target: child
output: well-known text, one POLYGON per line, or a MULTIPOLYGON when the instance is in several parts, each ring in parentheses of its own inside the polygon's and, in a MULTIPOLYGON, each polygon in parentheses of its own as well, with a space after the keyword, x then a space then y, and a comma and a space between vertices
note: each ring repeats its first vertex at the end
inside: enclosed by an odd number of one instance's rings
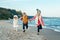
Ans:
POLYGON ((42 21, 41 11, 39 9, 35 9, 37 10, 37 14, 31 19, 29 20, 34 20, 34 18, 37 26, 37 31, 38 33, 37 34, 39 35, 39 30, 43 29, 42 28, 43 25, 44 27, 43 19, 42 21))
POLYGON ((21 16, 21 20, 23 21, 23 32, 25 32, 25 25, 27 30, 28 28, 28 17, 24 11, 22 18, 21 16))
POLYGON ((18 23, 18 16, 16 15, 14 15, 13 20, 13 26, 15 31, 17 31, 18 23))

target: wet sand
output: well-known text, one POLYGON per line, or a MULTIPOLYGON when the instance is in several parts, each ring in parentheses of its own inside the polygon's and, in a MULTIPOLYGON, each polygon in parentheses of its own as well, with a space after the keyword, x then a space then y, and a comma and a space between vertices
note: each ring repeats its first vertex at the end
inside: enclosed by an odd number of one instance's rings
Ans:
POLYGON ((36 27, 32 27, 32 26, 27 29, 25 33, 23 33, 22 26, 23 25, 19 25, 18 29, 17 27, 18 31, 15 31, 12 24, 8 23, 3 20, 4 21, 0 21, 0 40, 60 40, 60 33, 54 31, 49 29, 43 29, 40 33, 40 35, 37 35, 37 31, 36 33, 37 29, 36 27))

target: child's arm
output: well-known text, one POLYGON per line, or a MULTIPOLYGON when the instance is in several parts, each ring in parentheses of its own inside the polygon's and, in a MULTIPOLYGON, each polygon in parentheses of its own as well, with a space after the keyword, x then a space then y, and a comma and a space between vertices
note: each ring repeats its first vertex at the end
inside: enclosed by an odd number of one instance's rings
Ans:
POLYGON ((20 21, 21 20, 24 18, 20 17, 20 21))
POLYGON ((30 21, 34 20, 36 17, 35 15, 34 17, 30 19, 30 21))

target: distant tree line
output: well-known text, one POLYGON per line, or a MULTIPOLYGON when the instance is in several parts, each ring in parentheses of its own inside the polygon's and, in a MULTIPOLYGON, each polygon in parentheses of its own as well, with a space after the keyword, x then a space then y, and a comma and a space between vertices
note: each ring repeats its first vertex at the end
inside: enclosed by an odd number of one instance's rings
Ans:
POLYGON ((18 15, 18 17, 22 16, 22 12, 21 11, 17 11, 13 9, 8 9, 0 7, 0 20, 3 19, 10 19, 8 18, 13 19, 14 14, 15 15, 18 15))

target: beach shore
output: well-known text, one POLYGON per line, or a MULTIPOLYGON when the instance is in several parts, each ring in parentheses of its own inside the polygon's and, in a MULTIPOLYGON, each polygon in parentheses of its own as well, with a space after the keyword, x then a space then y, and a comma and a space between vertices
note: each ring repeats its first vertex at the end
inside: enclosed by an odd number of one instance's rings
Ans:
POLYGON ((37 31, 36 33, 37 29, 36 27, 32 27, 32 26, 27 29, 25 33, 23 33, 22 26, 23 25, 19 25, 18 29, 17 27, 18 31, 15 31, 13 27, 13 24, 9 23, 4 20, 1 20, 0 23, 0 40, 60 40, 60 33, 58 32, 52 31, 54 30, 47 29, 43 29, 40 33, 40 35, 37 35, 37 31))

